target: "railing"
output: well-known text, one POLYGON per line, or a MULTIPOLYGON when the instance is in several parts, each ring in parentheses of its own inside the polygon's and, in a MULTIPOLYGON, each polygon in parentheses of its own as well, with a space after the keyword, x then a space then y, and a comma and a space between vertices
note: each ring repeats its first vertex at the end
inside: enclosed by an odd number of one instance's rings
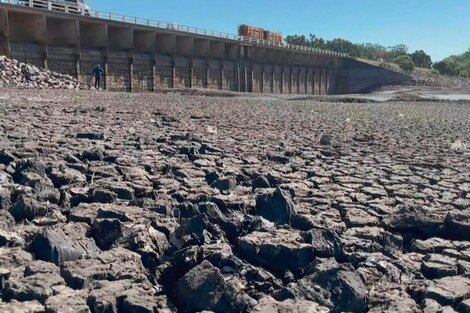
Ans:
POLYGON ((113 21, 129 23, 133 24, 183 32, 225 39, 235 40, 242 42, 294 50, 302 51, 331 56, 344 57, 349 57, 348 54, 308 47, 304 46, 294 45, 265 40, 258 39, 221 32, 192 27, 185 26, 173 23, 169 23, 155 20, 145 19, 137 17, 131 17, 119 14, 94 10, 84 7, 73 5, 52 2, 44 0, 0 0, 0 3, 4 3, 12 5, 27 6, 46 10, 71 14, 75 14, 102 19, 113 21))

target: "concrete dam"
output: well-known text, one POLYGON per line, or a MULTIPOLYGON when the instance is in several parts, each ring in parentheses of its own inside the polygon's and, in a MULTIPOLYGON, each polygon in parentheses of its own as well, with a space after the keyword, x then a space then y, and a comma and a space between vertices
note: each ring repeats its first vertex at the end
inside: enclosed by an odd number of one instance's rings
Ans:
POLYGON ((104 89, 112 91, 148 92, 172 88, 205 88, 243 92, 315 95, 356 93, 366 92, 373 88, 388 84, 399 84, 408 78, 404 75, 364 63, 339 53, 298 46, 275 44, 271 42, 171 24, 94 11, 84 14, 76 14, 56 11, 46 5, 42 8, 18 5, 16 1, 4 0, 0 5, 0 54, 58 72, 70 74, 84 83, 91 84, 91 73, 96 63, 104 67, 104 89))

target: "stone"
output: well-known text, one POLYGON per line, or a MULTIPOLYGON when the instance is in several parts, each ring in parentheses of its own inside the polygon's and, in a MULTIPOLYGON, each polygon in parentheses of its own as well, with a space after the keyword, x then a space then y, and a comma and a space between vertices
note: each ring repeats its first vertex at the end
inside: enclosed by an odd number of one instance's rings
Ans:
POLYGON ((320 140, 320 144, 323 145, 331 145, 331 136, 326 134, 322 134, 320 140))
POLYGON ((438 254, 430 254, 423 257, 423 262, 421 267, 421 271, 425 277, 429 279, 433 279, 440 278, 448 276, 454 276, 458 275, 458 270, 457 259, 438 254))
POLYGON ((367 289, 358 273, 345 269, 335 269, 317 272, 314 274, 306 276, 299 281, 297 285, 293 287, 295 293, 305 299, 316 302, 329 308, 333 312, 364 312, 367 307, 367 303, 368 293, 367 289))
POLYGON ((65 262, 77 260, 85 256, 90 256, 100 252, 94 241, 86 237, 89 227, 88 225, 79 223, 70 223, 65 225, 58 225, 46 228, 36 234, 30 245, 30 251, 35 254, 35 258, 45 261, 57 264, 61 264, 65 262))
POLYGON ((327 313, 331 311, 328 308, 320 306, 320 305, 314 302, 300 299, 289 299, 282 301, 277 301, 271 297, 267 296, 259 300, 257 306, 253 307, 252 312, 261 313, 281 313, 285 312, 296 313, 327 313))
POLYGON ((260 265, 279 273, 283 273, 288 270, 298 274, 315 259, 315 252, 312 245, 305 243, 301 235, 296 232, 282 229, 278 229, 267 232, 260 232, 256 231, 249 234, 238 239, 238 249, 241 257, 249 261, 260 265))
POLYGON ((31 221, 38 217, 45 216, 49 210, 48 205, 45 203, 39 202, 35 199, 29 196, 25 195, 20 195, 16 202, 9 210, 10 214, 14 217, 16 221, 20 221, 27 220, 31 221))
POLYGON ((303 234, 303 237, 306 243, 311 244, 313 250, 316 257, 324 258, 333 257, 336 259, 342 259, 343 253, 341 242, 339 238, 332 232, 328 230, 324 229, 313 229, 303 234))
POLYGON ((295 205, 290 194, 286 191, 282 190, 278 188, 273 193, 260 195, 256 199, 256 210, 257 214, 277 224, 290 224, 293 216, 295 213, 295 205))
POLYGON ((34 261, 28 265, 23 273, 16 273, 8 278, 8 279, 4 284, 3 293, 4 299, 10 300, 13 299, 20 301, 32 301, 36 300, 43 303, 51 296, 54 294, 54 288, 58 286, 64 286, 65 284, 63 279, 59 274, 58 268, 51 264, 41 261, 34 261))
POLYGON ((450 277, 446 277, 435 280, 431 282, 424 292, 424 297, 435 300, 441 305, 445 306, 450 305, 452 306, 457 304, 462 301, 470 298, 470 278, 463 276, 454 276, 450 277))
POLYGON ((57 291, 58 293, 48 298, 45 303, 46 311, 48 313, 91 313, 91 312, 87 304, 87 291, 78 291, 65 287, 57 291))
POLYGON ((211 310, 217 312, 237 313, 245 310, 248 304, 240 292, 236 287, 231 285, 226 282, 219 269, 213 267, 209 261, 203 261, 200 265, 196 266, 183 276, 177 283, 174 292, 174 296, 177 300, 178 312, 188 313, 206 310, 211 310))
POLYGON ((453 212, 449 212, 445 220, 446 232, 449 237, 453 239, 458 240, 470 241, 470 209, 466 209, 468 210, 453 212))
POLYGON ((211 185, 211 187, 215 188, 222 192, 228 192, 234 189, 235 188, 237 184, 236 179, 232 177, 227 177, 229 178, 220 178, 215 180, 211 185))
POLYGON ((64 278, 68 286, 74 289, 83 289, 89 287, 93 282, 103 280, 113 281, 117 280, 130 279, 138 280, 145 277, 145 270, 143 266, 139 255, 126 249, 120 248, 116 248, 111 250, 100 253, 96 257, 88 259, 81 259, 74 261, 65 262, 61 268, 61 274, 64 278))
POLYGON ((43 305, 38 301, 34 300, 35 301, 13 301, 6 303, 0 302, 0 312, 3 313, 45 313, 45 309, 43 305))
POLYGON ((470 299, 467 299, 458 304, 457 308, 458 312, 465 313, 470 313, 470 299))

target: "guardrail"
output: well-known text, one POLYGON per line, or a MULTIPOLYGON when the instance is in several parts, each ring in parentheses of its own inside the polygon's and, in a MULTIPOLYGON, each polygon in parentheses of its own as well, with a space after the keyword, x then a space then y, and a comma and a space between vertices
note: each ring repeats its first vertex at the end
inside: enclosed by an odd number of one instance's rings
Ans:
POLYGON ((173 30, 195 34, 225 39, 235 40, 241 42, 275 47, 308 52, 325 55, 341 57, 349 57, 348 54, 308 47, 275 42, 266 40, 262 40, 244 36, 239 36, 232 34, 192 27, 171 23, 135 17, 131 17, 120 14, 99 11, 73 5, 57 3, 44 0, 0 0, 0 3, 13 5, 24 6, 46 10, 71 14, 75 14, 107 20, 134 24, 144 26, 148 26, 162 29, 173 30))

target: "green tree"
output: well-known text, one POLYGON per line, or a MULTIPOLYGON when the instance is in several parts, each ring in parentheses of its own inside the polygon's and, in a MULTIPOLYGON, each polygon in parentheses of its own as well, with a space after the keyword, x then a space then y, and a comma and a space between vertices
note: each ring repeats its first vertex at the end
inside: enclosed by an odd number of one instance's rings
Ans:
POLYGON ((304 46, 310 46, 310 43, 308 39, 303 35, 289 35, 291 36, 287 36, 285 39, 288 44, 304 46))
POLYGON ((403 70, 406 72, 412 72, 415 66, 410 56, 408 55, 401 55, 397 57, 392 61, 395 63, 403 70))
POLYGON ((416 51, 410 55, 413 62, 416 66, 424 68, 431 68, 432 64, 432 62, 431 57, 422 50, 417 50, 419 51, 416 51))
POLYGON ((439 73, 443 75, 454 76, 458 76, 461 70, 460 66, 459 65, 456 61, 449 59, 445 59, 445 60, 438 62, 434 63, 433 68, 439 71, 439 73))

